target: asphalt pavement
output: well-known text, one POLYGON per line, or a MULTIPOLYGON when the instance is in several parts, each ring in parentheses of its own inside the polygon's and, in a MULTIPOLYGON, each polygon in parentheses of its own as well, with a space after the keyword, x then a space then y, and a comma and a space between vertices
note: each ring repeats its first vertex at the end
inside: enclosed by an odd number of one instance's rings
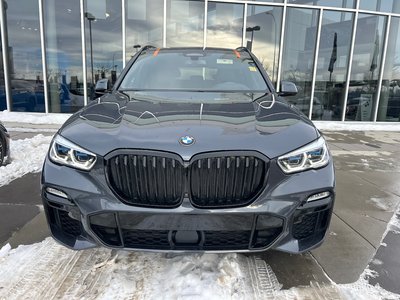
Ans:
MULTIPOLYGON (((388 224, 400 202, 400 162, 398 158, 400 151, 400 132, 360 132, 326 132, 325 134, 334 157, 337 180, 337 195, 331 224, 324 244, 315 250, 299 255, 293 255, 272 250, 257 254, 271 266, 284 289, 314 282, 321 284, 328 283, 332 280, 337 283, 348 283, 356 281, 367 266, 381 275, 369 281, 373 284, 377 283, 388 291, 400 293, 398 282, 400 282, 400 264, 397 258, 400 248, 400 234, 389 232, 383 241, 382 240, 388 224)), ((41 241, 49 235, 40 198, 40 173, 26 175, 0 188, 0 248, 8 242, 13 247, 41 241)), ((12 139, 28 138, 38 134, 31 132, 11 132, 12 139)), ((51 132, 40 132, 51 136, 51 132)))

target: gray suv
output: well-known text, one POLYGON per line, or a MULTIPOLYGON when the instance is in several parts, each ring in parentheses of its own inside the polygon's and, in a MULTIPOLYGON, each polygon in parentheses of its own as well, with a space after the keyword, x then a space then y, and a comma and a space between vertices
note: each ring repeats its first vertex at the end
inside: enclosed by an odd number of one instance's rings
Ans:
POLYGON ((148 46, 143 48, 134 56, 120 76, 111 92, 94 101, 73 115, 56 134, 51 144, 42 172, 42 197, 50 229, 55 239, 69 248, 82 249, 97 246, 121 249, 165 251, 201 251, 224 252, 262 251, 270 248, 293 253, 303 252, 321 244, 328 228, 333 208, 335 180, 333 162, 324 139, 308 118, 281 97, 296 94, 296 86, 284 81, 280 93, 276 93, 260 62, 247 49, 185 48, 160 49, 148 46))

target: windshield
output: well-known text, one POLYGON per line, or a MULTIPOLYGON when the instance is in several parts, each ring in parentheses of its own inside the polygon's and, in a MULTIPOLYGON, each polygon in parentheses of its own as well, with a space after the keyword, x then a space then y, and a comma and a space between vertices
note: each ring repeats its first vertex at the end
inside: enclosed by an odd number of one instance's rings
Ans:
POLYGON ((244 52, 209 50, 198 50, 181 50, 179 53, 168 50, 153 51, 149 52, 145 51, 138 57, 128 72, 120 85, 119 90, 124 91, 134 90, 137 91, 143 90, 147 91, 158 90, 191 91, 222 92, 233 92, 237 91, 246 92, 264 92, 268 90, 267 85, 255 63, 248 53, 244 52))

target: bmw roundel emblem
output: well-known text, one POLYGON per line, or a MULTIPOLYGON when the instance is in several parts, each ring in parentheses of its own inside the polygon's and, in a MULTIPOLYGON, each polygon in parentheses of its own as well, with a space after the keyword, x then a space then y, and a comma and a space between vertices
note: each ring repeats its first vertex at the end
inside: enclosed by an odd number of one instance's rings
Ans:
POLYGON ((195 141, 195 139, 193 137, 189 136, 184 136, 179 139, 180 144, 187 146, 192 145, 195 141))

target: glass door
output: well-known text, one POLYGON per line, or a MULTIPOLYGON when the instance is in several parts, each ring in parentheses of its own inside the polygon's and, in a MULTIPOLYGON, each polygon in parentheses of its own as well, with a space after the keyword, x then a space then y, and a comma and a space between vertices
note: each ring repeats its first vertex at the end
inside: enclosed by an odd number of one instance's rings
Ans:
POLYGON ((122 69, 123 64, 122 49, 122 9, 120 0, 86 0, 85 21, 86 62, 88 94, 89 99, 94 99, 102 95, 112 88, 116 80, 122 69))

